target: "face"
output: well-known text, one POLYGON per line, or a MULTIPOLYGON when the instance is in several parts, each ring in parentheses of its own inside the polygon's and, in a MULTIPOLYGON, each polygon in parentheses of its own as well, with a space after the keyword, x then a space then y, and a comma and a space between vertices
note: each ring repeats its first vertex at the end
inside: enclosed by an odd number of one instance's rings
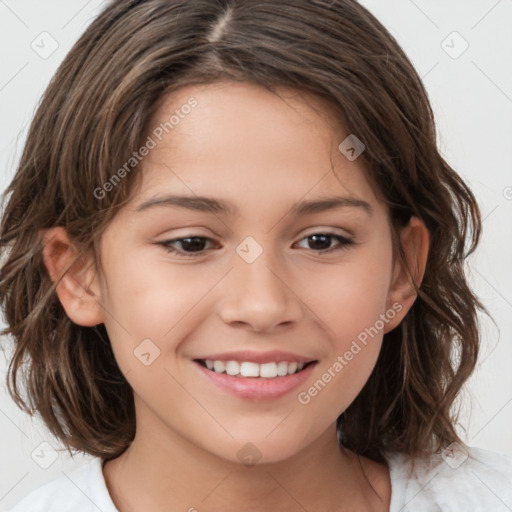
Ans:
MULTIPOLYGON (((384 334, 396 326, 403 314, 391 294, 394 272, 388 210, 378 201, 364 175, 362 159, 349 160, 337 147, 349 135, 320 100, 280 88, 280 97, 254 85, 223 82, 181 89, 169 97, 151 124, 155 129, 180 110, 172 129, 149 133, 155 144, 141 162, 142 178, 129 203, 118 212, 101 239, 102 276, 99 294, 105 323, 118 364, 135 392, 138 425, 177 437, 226 460, 240 461, 244 450, 253 450, 263 462, 274 462, 291 456, 321 437, 360 392, 376 363, 384 334), (261 377, 220 375, 223 366, 217 362, 213 370, 206 369, 204 360, 244 361, 241 373, 262 372, 264 376, 305 367, 291 376, 261 377)), ((237 372, 237 364, 229 363, 230 372, 237 372)))

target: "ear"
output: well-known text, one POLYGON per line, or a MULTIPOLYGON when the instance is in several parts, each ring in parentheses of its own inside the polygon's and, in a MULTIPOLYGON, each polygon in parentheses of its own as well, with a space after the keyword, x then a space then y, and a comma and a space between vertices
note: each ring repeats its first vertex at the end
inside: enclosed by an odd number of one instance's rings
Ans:
POLYGON ((57 283, 56 291, 60 301, 68 316, 74 323, 84 326, 94 326, 103 322, 103 312, 99 301, 100 292, 95 269, 93 263, 72 244, 65 229, 61 227, 56 227, 45 231, 42 236, 43 246, 43 260, 52 281, 57 283))
MULTIPOLYGON (((421 284, 425 271, 429 249, 430 236, 428 230, 423 222, 418 217, 412 216, 407 226, 403 228, 400 234, 400 238, 404 253, 414 280, 418 288, 421 284)), ((387 310, 391 309, 395 311, 396 315, 385 325, 384 334, 398 326, 409 310, 412 306, 417 296, 410 278, 405 268, 399 261, 397 257, 394 263, 393 274, 388 292, 387 303, 387 310)))

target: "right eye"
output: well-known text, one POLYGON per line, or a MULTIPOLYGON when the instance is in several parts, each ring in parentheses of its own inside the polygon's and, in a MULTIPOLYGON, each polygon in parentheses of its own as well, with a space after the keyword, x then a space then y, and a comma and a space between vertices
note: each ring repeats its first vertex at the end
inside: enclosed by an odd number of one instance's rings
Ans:
POLYGON ((161 246, 168 252, 186 257, 191 257, 204 254, 205 250, 206 241, 213 241, 209 238, 200 236, 192 236, 188 237, 178 238, 157 243, 161 246), (176 249, 175 244, 181 244, 181 249, 176 249))

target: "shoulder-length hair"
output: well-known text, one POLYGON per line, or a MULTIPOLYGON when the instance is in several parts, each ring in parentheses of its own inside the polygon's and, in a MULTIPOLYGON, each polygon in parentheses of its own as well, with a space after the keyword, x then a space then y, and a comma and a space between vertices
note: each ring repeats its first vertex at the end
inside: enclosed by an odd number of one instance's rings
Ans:
POLYGON ((15 177, 4 195, 5 209, 0 228, 0 246, 3 263, 0 276, 0 299, 14 348, 7 375, 9 393, 22 410, 39 414, 49 429, 68 448, 108 459, 121 455, 136 435, 133 392, 116 363, 104 325, 85 327, 74 324, 66 315, 42 259, 42 231, 53 226, 64 226, 73 242, 84 251, 90 251, 99 267, 98 239, 116 212, 126 201, 140 175, 136 167, 107 194, 97 192, 147 139, 150 120, 168 93, 186 85, 209 83, 223 79, 251 82, 273 91, 283 85, 326 99, 347 128, 366 144, 363 160, 369 181, 389 208, 395 255, 406 265, 398 234, 413 214, 422 220, 430 232, 430 251, 425 274, 413 305, 399 326, 385 335, 377 364, 362 391, 336 421, 342 445, 358 453, 382 462, 384 451, 396 451, 414 455, 434 452, 453 440, 462 443, 455 430, 458 413, 453 412, 454 401, 476 365, 479 346, 476 309, 486 311, 468 285, 464 269, 465 258, 477 247, 481 229, 480 213, 473 193, 438 152, 433 114, 424 86, 404 52, 383 25, 355 0, 328 1, 284 0, 120 0, 111 2, 92 23, 65 58, 48 87, 35 114, 15 177))

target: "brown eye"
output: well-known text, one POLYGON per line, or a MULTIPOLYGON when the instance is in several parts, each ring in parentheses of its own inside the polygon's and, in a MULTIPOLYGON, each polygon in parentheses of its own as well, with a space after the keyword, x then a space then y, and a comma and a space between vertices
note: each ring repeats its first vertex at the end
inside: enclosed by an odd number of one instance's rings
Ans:
POLYGON ((303 238, 301 241, 306 240, 308 247, 303 247, 307 249, 311 249, 316 252, 328 252, 340 249, 344 249, 348 246, 353 244, 354 242, 340 235, 332 233, 315 233, 303 238), (337 241, 338 245, 332 246, 332 241, 337 241))
POLYGON ((206 237, 196 236, 180 238, 161 242, 157 245, 161 245, 168 252, 185 256, 193 256, 196 254, 202 254, 206 249, 205 247, 210 239, 206 237), (180 244, 182 248, 176 248, 175 244, 180 244))

